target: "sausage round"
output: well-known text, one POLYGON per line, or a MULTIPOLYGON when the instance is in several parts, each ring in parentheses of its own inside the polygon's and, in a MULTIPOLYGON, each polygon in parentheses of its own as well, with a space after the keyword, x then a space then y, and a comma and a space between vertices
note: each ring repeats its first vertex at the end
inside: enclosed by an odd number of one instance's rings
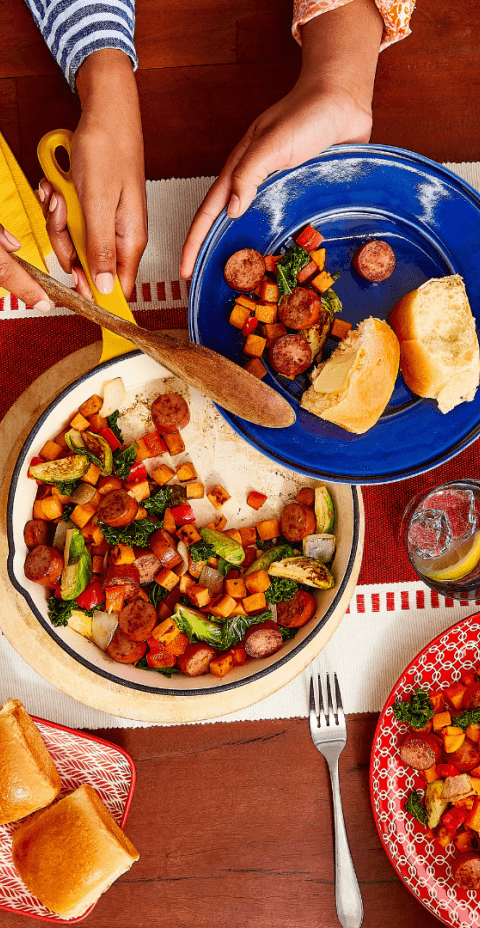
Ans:
POLYGON ((403 741, 400 747, 400 754, 404 763, 417 770, 426 770, 436 764, 441 754, 441 747, 438 739, 434 736, 427 733, 421 733, 410 732, 403 741))
POLYGON ((134 519, 138 510, 138 503, 136 499, 128 494, 128 492, 123 489, 116 489, 104 496, 100 502, 97 511, 98 520, 105 522, 108 525, 114 527, 123 527, 131 523, 134 519))
POLYGON ((194 643, 190 643, 186 648, 184 653, 178 657, 178 665, 183 674, 190 676, 195 676, 202 675, 208 672, 210 663, 216 656, 216 652, 214 648, 203 642, 198 642, 194 643))
POLYGON ((232 289, 243 292, 247 292, 255 289, 260 283, 265 273, 266 268, 264 259, 260 253, 250 248, 245 248, 234 253, 228 260, 224 269, 224 276, 227 283, 232 289))
POLYGON ((27 522, 24 529, 24 538, 26 546, 30 550, 39 545, 47 545, 49 538, 49 527, 47 521, 39 519, 32 519, 27 522))
POLYGON ((126 636, 118 626, 107 649, 107 653, 116 661, 121 663, 130 664, 138 662, 144 655, 147 649, 147 645, 145 641, 137 642, 126 636))
POLYGON ((119 627, 128 638, 135 642, 146 641, 150 636, 157 622, 156 610, 152 604, 142 599, 138 599, 125 605, 121 610, 119 614, 119 627))
POLYGON ((462 854, 452 862, 452 868, 453 876, 457 884, 466 889, 477 890, 480 888, 480 857, 478 853, 470 851, 462 854))
POLYGON ((321 299, 313 291, 300 287, 295 287, 290 294, 285 294, 280 301, 278 308, 278 315, 281 322, 288 327, 296 330, 307 328, 313 325, 318 321, 322 308, 321 299))
POLYGON ((173 392, 159 395, 153 402, 151 408, 151 415, 156 428, 161 434, 171 434, 184 428, 190 422, 190 413, 189 408, 185 400, 181 395, 173 392))
POLYGON ((476 743, 466 736, 463 743, 456 751, 449 753, 448 757, 449 763, 453 764, 461 773, 470 771, 480 763, 480 751, 476 743))
POLYGON ((133 563, 129 564, 110 566, 103 572, 101 579, 103 589, 123 585, 125 586, 125 602, 130 602, 136 599, 140 590, 139 571, 133 563))
POLYGON ((54 547, 42 544, 35 547, 30 551, 26 558, 24 568, 25 576, 30 580, 40 584, 49 589, 54 589, 59 581, 64 565, 64 560, 60 551, 54 547))
POLYGON ((283 637, 281 632, 276 623, 272 621, 267 621, 263 623, 251 626, 246 633, 244 641, 244 645, 247 655, 256 658, 266 657, 276 652, 283 645, 283 637))
POLYGON ((280 525, 281 533, 289 542, 299 542, 307 535, 314 533, 316 528, 316 519, 314 509, 298 502, 293 502, 286 505, 282 512, 280 519, 280 525))
POLYGON ((147 548, 138 553, 133 563, 137 568, 139 572, 139 579, 140 585, 145 585, 151 583, 154 579, 155 575, 160 571, 161 564, 154 552, 147 548))
POLYGON ((277 603, 277 623, 283 627, 294 628, 304 626, 313 616, 316 610, 316 602, 314 596, 306 591, 299 589, 291 600, 277 603))
POLYGON ((312 354, 310 346, 305 338, 299 334, 290 333, 279 338, 271 345, 269 352, 269 359, 272 366, 277 372, 286 376, 293 378, 307 369, 312 364, 312 354))
POLYGON ((383 281, 389 278, 393 272, 396 261, 394 252, 390 245, 384 241, 380 240, 373 240, 361 246, 353 256, 352 263, 356 271, 365 279, 372 282, 378 282, 383 281))

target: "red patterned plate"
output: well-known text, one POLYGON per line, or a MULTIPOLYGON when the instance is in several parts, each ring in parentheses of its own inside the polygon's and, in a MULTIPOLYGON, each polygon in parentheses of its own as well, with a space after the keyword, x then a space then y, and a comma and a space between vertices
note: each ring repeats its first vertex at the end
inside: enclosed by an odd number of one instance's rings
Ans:
POLYGON ((370 768, 370 790, 373 812, 378 832, 386 852, 399 877, 420 903, 445 924, 457 928, 471 928, 480 924, 480 892, 461 889, 453 880, 451 865, 458 853, 453 844, 445 849, 427 838, 425 828, 404 811, 404 801, 414 788, 423 796, 425 784, 417 772, 405 766, 399 755, 399 745, 409 726, 397 722, 392 713, 392 704, 397 699, 402 699, 419 687, 440 689, 460 677, 461 672, 474 667, 480 662, 480 612, 462 620, 438 636, 419 653, 406 669, 391 692, 378 722, 373 743, 370 768))
MULTIPOLYGON (((81 785, 88 784, 96 790, 120 827, 124 826, 132 800, 136 777, 134 764, 130 756, 117 746, 92 736, 32 716, 59 772, 62 781, 61 798, 81 785)), ((29 892, 19 877, 13 865, 11 850, 11 837, 17 824, 0 826, 0 908, 11 912, 62 924, 71 924, 81 920, 91 913, 92 907, 80 918, 65 920, 54 914, 29 892)))

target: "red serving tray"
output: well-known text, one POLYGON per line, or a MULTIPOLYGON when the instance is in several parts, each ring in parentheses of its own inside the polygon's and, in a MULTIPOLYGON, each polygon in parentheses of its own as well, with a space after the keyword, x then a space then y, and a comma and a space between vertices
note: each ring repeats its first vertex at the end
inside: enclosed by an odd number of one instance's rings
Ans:
MULTIPOLYGON (((123 829, 132 801, 136 777, 135 766, 130 755, 117 746, 96 737, 32 716, 58 770, 62 783, 60 798, 70 793, 81 785, 88 784, 96 790, 119 826, 123 829)), ((65 920, 51 912, 26 888, 13 865, 11 849, 13 833, 18 826, 18 822, 0 826, 0 909, 59 924, 72 924, 86 918, 94 908, 95 903, 83 915, 76 918, 65 920)))

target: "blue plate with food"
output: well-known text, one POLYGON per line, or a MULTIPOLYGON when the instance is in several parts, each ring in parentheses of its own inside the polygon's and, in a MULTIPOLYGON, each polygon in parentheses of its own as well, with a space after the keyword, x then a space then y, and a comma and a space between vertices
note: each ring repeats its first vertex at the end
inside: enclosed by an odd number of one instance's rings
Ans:
POLYGON ((274 461, 309 476, 345 483, 373 484, 397 481, 422 473, 452 458, 478 437, 480 429, 479 352, 475 329, 480 310, 476 243, 480 235, 480 195, 465 181, 435 162, 406 150, 370 145, 335 147, 297 169, 268 177, 245 215, 233 221, 222 212, 201 249, 192 280, 189 313, 190 337, 251 370, 284 395, 296 411, 295 425, 277 430, 257 426, 221 410, 228 422, 240 436, 274 461))

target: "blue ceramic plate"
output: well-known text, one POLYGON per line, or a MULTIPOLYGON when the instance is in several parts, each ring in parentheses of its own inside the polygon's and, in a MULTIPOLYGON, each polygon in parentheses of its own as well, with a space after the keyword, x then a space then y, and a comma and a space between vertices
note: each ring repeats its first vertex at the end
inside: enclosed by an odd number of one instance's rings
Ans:
MULTIPOLYGON (((228 322, 235 295, 223 279, 223 268, 231 253, 248 246, 265 254, 277 252, 309 222, 323 233, 327 252, 326 269, 342 273, 334 287, 343 303, 342 317, 355 325, 369 315, 385 319, 399 298, 428 279, 458 273, 464 280, 474 315, 480 320, 480 282, 478 252, 480 240, 480 197, 474 189, 440 165, 414 153, 394 148, 367 145, 333 147, 321 156, 292 171, 274 174, 261 186, 253 204, 241 218, 231 221, 224 212, 214 225, 201 250, 192 279, 189 315, 190 338, 243 365, 243 335, 228 322), (351 267, 352 256, 361 243, 373 236, 389 241, 396 254, 396 267, 392 276, 383 283, 367 283, 351 267)), ((408 390, 400 374, 390 403, 379 422, 364 435, 355 435, 323 421, 299 407, 299 398, 309 382, 305 374, 291 382, 270 370, 266 381, 289 399, 297 414, 296 424, 279 431, 257 426, 221 410, 227 420, 240 436, 278 463, 311 476, 346 483, 372 484, 397 481, 424 472, 450 459, 477 438, 480 430, 480 390, 472 403, 464 403, 445 416, 439 412, 435 401, 419 399, 408 390)))

